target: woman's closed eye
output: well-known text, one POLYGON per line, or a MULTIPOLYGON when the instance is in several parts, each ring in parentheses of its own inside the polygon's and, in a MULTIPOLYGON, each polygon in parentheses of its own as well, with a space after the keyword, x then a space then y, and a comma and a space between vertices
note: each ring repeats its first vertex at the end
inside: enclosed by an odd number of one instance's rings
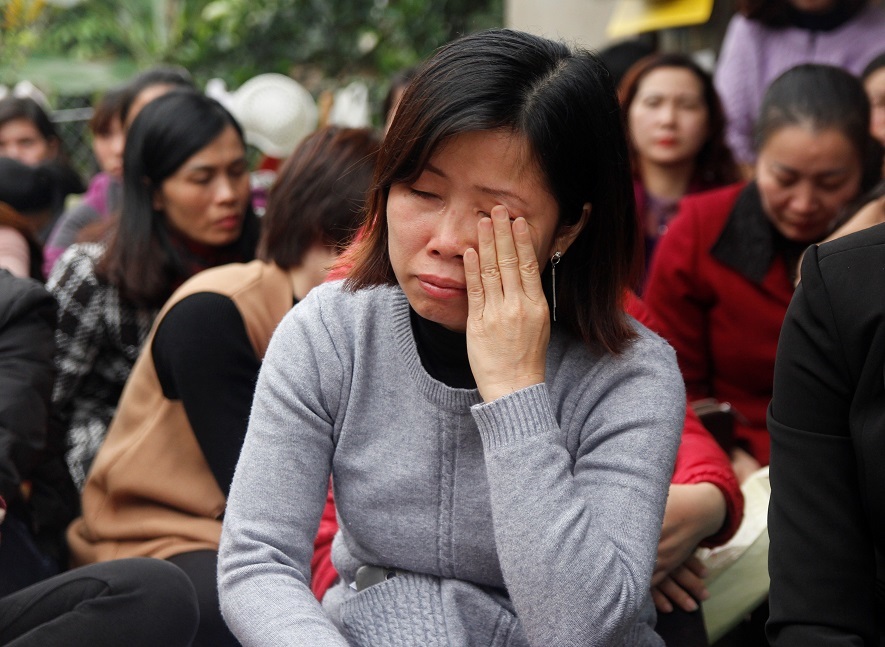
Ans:
POLYGON ((190 176, 190 181, 195 184, 202 185, 206 185, 210 183, 213 177, 213 173, 201 173, 190 176))
POLYGON ((414 187, 409 187, 410 193, 418 198, 430 200, 434 199, 438 199, 440 197, 433 193, 417 189, 414 187))

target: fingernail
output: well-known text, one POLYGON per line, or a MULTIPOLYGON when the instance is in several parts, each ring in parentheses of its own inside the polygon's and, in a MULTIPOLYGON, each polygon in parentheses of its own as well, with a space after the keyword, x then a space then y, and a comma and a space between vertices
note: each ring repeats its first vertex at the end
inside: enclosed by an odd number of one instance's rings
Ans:
POLYGON ((513 226, 513 231, 517 233, 524 233, 527 229, 527 224, 524 218, 520 217, 514 221, 513 226))
POLYGON ((689 612, 693 612, 698 610, 698 604, 693 599, 689 599, 688 604, 687 603, 686 608, 689 612))

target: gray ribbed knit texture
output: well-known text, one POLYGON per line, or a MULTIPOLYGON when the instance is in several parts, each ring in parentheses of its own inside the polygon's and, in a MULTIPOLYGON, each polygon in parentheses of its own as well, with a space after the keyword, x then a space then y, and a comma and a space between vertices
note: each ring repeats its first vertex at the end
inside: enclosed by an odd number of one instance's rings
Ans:
POLYGON ((554 330, 548 354, 546 382, 483 405, 476 390, 452 389, 432 379, 422 368, 410 327, 408 304, 399 288, 380 288, 348 294, 334 283, 317 288, 284 319, 271 342, 258 383, 249 429, 229 498, 219 556, 219 589, 225 618, 243 645, 389 646, 428 645, 535 647, 662 645, 650 627, 655 618, 648 591, 665 501, 684 412, 684 391, 672 349, 645 329, 622 357, 594 357, 583 345, 554 330), (332 555, 343 581, 328 592, 322 610, 307 588, 313 540, 332 471, 341 528, 332 555), (360 564, 381 565, 411 572, 357 593, 348 586, 360 564))

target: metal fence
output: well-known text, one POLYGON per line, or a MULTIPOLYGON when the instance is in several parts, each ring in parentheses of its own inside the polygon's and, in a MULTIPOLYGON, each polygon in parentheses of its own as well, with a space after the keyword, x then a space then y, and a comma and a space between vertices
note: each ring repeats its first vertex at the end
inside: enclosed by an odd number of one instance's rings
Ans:
POLYGON ((51 116, 53 122, 62 141, 63 148, 67 155, 72 166, 86 182, 99 170, 92 150, 91 137, 88 127, 88 122, 93 113, 91 97, 75 97, 61 97, 56 100, 56 107, 51 116))

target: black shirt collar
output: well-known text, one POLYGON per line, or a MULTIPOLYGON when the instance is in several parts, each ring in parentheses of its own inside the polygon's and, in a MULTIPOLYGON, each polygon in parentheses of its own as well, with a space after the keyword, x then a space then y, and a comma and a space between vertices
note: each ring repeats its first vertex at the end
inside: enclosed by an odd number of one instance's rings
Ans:
POLYGON ((790 272, 790 278, 794 279, 799 257, 807 245, 788 240, 774 227, 764 212, 758 187, 753 181, 741 191, 723 230, 711 249, 712 256, 722 263, 738 272, 756 284, 762 284, 776 257, 780 254, 784 259, 790 272))
POLYGON ((476 383, 469 364, 465 334, 451 331, 441 325, 421 317, 410 306, 410 319, 418 353, 423 366, 430 376, 452 388, 476 389, 476 383))

